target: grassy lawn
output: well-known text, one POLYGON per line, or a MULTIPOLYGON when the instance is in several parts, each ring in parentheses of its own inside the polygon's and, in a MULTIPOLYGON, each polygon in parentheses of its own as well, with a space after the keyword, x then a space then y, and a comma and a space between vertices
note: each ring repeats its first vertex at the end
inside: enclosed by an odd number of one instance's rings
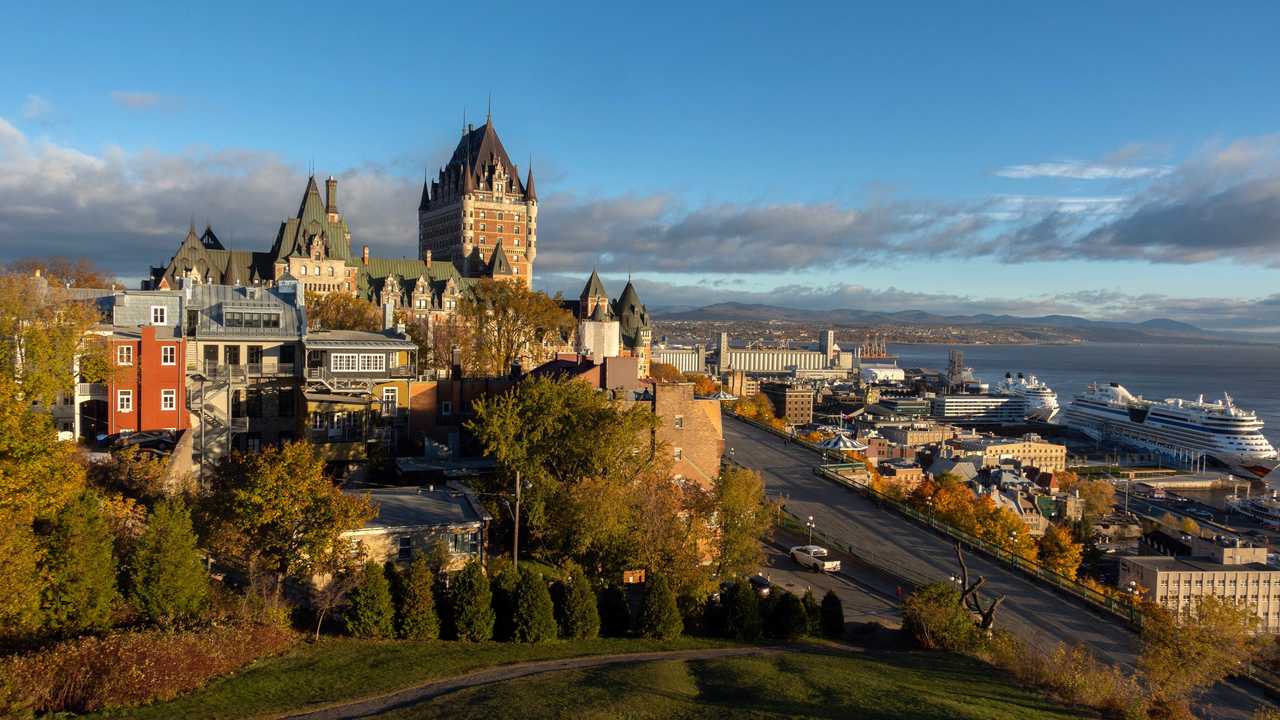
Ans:
POLYGON ((110 711, 96 717, 129 718, 240 718, 303 710, 314 706, 386 693, 432 679, 459 675, 482 668, 525 661, 553 659, 587 655, 719 647, 727 644, 716 640, 685 638, 670 642, 621 639, 602 639, 533 645, 506 643, 473 644, 454 642, 365 641, 349 639, 327 639, 315 645, 303 644, 284 655, 256 662, 235 675, 211 682, 206 688, 172 702, 129 710, 110 711))
POLYGON ((554 718, 857 718, 861 720, 922 719, 1041 720, 1088 717, 1055 705, 1034 692, 1017 688, 995 676, 991 668, 959 656, 901 652, 846 654, 815 648, 812 652, 701 661, 666 661, 555 673, 464 690, 421 705, 378 716, 384 720, 413 720, 433 718, 492 720, 554 718))

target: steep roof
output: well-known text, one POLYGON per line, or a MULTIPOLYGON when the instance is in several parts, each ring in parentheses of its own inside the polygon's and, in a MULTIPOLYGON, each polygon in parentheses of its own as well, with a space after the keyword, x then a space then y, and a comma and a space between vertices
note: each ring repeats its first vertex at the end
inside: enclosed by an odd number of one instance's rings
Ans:
POLYGON ((335 223, 330 221, 314 175, 311 175, 303 195, 297 215, 282 222, 271 251, 275 258, 282 259, 292 256, 305 256, 309 254, 308 241, 312 235, 323 235, 329 257, 351 261, 348 225, 340 215, 335 223))
POLYGON ((411 295, 416 290, 418 282, 426 282, 434 296, 439 296, 451 280, 461 290, 473 281, 462 277, 453 263, 445 261, 433 261, 429 269, 424 261, 417 259, 405 259, 375 258, 371 257, 367 265, 362 265, 357 274, 357 294, 368 301, 376 301, 388 276, 394 275, 398 277, 403 295, 411 295))
POLYGON ((593 297, 608 297, 607 292, 597 272, 593 269, 591 275, 580 296, 580 300, 593 297))
POLYGON ((639 342, 639 331, 650 328, 650 319, 646 308, 640 301, 638 293, 629 280, 615 304, 614 311, 619 321, 622 340, 627 347, 634 348, 639 342))
POLYGON ((466 171, 467 182, 472 182, 475 171, 492 163, 500 166, 516 185, 517 192, 524 193, 525 189, 521 185, 517 169, 509 157, 489 117, 484 125, 464 133, 457 146, 447 166, 463 166, 466 171))
POLYGON ((492 254, 489 262, 488 271, 492 277, 514 275, 514 270, 503 248, 503 243, 499 241, 492 254))
POLYGON ((536 200, 537 197, 533 172, 532 167, 530 166, 525 187, 526 197, 530 200, 536 200))

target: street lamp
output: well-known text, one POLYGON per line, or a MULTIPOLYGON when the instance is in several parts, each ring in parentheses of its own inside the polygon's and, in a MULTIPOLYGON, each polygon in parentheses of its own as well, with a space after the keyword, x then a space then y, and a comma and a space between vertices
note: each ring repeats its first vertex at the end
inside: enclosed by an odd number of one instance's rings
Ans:
POLYGON ((809 515, 807 524, 809 539, 809 544, 812 544, 813 540, 813 533, 815 526, 813 515, 809 515))

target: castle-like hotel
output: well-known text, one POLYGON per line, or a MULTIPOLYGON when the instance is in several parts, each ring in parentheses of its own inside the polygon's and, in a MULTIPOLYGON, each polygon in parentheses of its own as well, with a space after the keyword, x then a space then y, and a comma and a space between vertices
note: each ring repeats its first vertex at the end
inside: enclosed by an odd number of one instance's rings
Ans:
MULTIPOLYGON (((523 180, 499 138, 490 115, 482 127, 466 126, 450 159, 433 180, 424 181, 418 212, 418 258, 411 259, 373 257, 367 244, 357 253, 352 250, 352 232, 339 208, 337 179, 325 179, 323 197, 315 176, 309 178, 296 215, 281 222, 269 251, 227 249, 209 225, 198 235, 194 223, 165 267, 152 267, 143 288, 155 290, 175 289, 184 284, 272 287, 287 279, 308 293, 349 293, 390 311, 388 318, 401 310, 432 323, 453 314, 467 285, 482 280, 519 282, 531 288, 537 248, 538 199, 531 167, 523 180)), ((565 304, 579 321, 574 346, 579 353, 597 357, 636 356, 642 376, 648 374, 651 334, 648 313, 630 281, 616 302, 608 299, 594 270, 578 301, 565 304)))

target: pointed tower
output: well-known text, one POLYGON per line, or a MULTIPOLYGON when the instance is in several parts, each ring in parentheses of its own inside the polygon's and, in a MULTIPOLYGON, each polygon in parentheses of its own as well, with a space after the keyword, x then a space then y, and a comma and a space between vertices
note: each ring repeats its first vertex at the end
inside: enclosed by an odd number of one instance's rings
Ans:
POLYGON ((463 275, 489 274, 497 248, 501 246, 512 275, 531 288, 536 239, 536 193, 531 192, 532 174, 523 183, 500 138, 489 114, 481 127, 466 125, 450 160, 440 171, 429 194, 425 183, 418 211, 419 229, 419 258, 431 251, 436 260, 451 260, 463 275), (469 261, 477 250, 482 261, 478 264, 469 261))
POLYGON ((633 356, 638 358, 640 377, 646 377, 649 372, 652 326, 645 306, 640 300, 634 285, 629 280, 614 306, 615 314, 619 320, 622 345, 633 356))
POLYGON ((579 298, 579 317, 583 319, 588 318, 593 318, 599 309, 603 308, 606 318, 609 314, 609 307, 610 301, 604 286, 597 272, 593 269, 592 273, 579 298))

